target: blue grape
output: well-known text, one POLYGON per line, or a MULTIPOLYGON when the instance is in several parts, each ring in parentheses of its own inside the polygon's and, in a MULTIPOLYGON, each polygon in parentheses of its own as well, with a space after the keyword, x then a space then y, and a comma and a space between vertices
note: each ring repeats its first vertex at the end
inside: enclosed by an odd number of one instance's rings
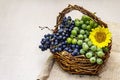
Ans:
POLYGON ((75 23, 72 19, 71 25, 74 25, 75 23))
POLYGON ((50 34, 49 38, 52 39, 53 38, 53 34, 50 34))
POLYGON ((62 33, 63 31, 63 29, 59 29, 58 32, 58 33, 62 33))
POLYGON ((60 35, 59 34, 59 32, 58 34, 57 32, 55 37, 60 35))
POLYGON ((65 29, 64 33, 65 32, 69 31, 68 27, 67 29, 66 27, 65 29))
POLYGON ((73 51, 78 53, 79 51, 79 49, 75 48, 77 49, 73 49, 75 50, 73 51))
POLYGON ((70 16, 68 16, 68 20, 72 21, 70 20, 72 20, 70 16))
POLYGON ((50 42, 48 41, 45 43, 48 45, 50 45, 50 42))
POLYGON ((62 45, 63 48, 67 47, 65 46, 67 45, 62 45))
POLYGON ((63 45, 67 43, 63 42, 61 44, 63 45))
POLYGON ((47 37, 46 36, 45 41, 49 41, 49 38, 47 37))
POLYGON ((47 50, 47 45, 42 46, 44 47, 44 50, 47 50))
POLYGON ((55 49, 55 52, 59 51, 58 50, 57 46, 55 49))
POLYGON ((63 31, 62 36, 65 36, 65 33, 63 31))
POLYGON ((68 51, 69 49, 67 46, 64 50, 68 51))
POLYGON ((62 38, 61 34, 58 38, 61 39, 62 39, 62 38))
POLYGON ((50 45, 47 45, 47 48, 50 48, 50 45))
POLYGON ((45 39, 47 36, 48 35, 44 35, 45 39))
POLYGON ((60 27, 60 29, 63 29, 64 27, 65 26, 61 24, 60 27))
POLYGON ((77 56, 79 51, 78 49, 74 49, 74 51, 72 53, 73 56, 77 56))
POLYGON ((64 27, 69 28, 69 24, 68 24, 64 27))
POLYGON ((45 42, 45 39, 43 37, 41 41, 45 42))
POLYGON ((39 45, 39 49, 40 47, 42 50, 43 46, 44 45, 39 45))
POLYGON ((67 37, 70 35, 66 34, 66 38, 67 37))
POLYGON ((63 37, 64 41, 66 38, 64 35, 63 37))
POLYGON ((77 52, 73 51, 72 54, 72 56, 77 56, 77 52))
POLYGON ((72 44, 72 48, 75 48, 77 46, 73 45, 72 44))
POLYGON ((43 46, 45 42, 43 41, 41 41, 41 43, 43 46))
POLYGON ((54 45, 54 42, 51 42, 51 45, 54 45))
POLYGON ((72 29, 69 29, 70 32, 72 29))
POLYGON ((56 45, 59 43, 56 41, 55 44, 56 45))
POLYGON ((79 46, 78 45, 75 46, 78 50, 79 46))
POLYGON ((59 53, 61 50, 62 52, 62 48, 58 48, 59 53))
POLYGON ((72 49, 69 49, 68 52, 71 53, 72 53, 72 49))
POLYGON ((48 38, 51 34, 47 34, 48 38))

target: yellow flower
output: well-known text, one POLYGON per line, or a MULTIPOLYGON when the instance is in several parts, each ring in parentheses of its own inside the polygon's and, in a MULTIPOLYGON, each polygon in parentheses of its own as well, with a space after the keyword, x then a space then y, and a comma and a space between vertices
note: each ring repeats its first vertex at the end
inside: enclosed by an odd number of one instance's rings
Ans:
POLYGON ((93 31, 90 32, 90 36, 89 37, 93 44, 100 48, 107 46, 108 46, 108 45, 111 41, 111 34, 108 28, 104 28, 104 27, 99 26, 96 28, 91 30, 93 31))

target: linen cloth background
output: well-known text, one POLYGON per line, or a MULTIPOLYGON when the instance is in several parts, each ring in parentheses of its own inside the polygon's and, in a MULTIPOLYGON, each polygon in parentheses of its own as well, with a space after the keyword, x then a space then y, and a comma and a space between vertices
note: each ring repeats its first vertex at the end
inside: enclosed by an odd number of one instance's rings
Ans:
POLYGON ((114 23, 108 23, 108 26, 110 30, 112 33, 112 47, 110 55, 110 58, 109 58, 107 63, 105 67, 102 69, 102 73, 97 76, 81 75, 75 75, 69 74, 61 69, 57 63, 55 61, 55 64, 51 56, 53 55, 51 55, 44 66, 43 71, 42 71, 40 75, 39 73, 38 79, 43 80, 119 80, 120 78, 120 29, 119 31, 120 27, 120 24, 114 23))

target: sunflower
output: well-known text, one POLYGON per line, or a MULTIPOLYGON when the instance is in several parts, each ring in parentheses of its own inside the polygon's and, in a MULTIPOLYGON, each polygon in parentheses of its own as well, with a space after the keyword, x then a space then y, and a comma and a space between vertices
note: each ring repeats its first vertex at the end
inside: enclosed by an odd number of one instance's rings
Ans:
POLYGON ((108 28, 104 28, 104 27, 99 26, 96 28, 91 30, 93 31, 90 32, 90 36, 89 37, 93 44, 100 48, 107 46, 108 46, 108 45, 111 41, 111 33, 108 28))

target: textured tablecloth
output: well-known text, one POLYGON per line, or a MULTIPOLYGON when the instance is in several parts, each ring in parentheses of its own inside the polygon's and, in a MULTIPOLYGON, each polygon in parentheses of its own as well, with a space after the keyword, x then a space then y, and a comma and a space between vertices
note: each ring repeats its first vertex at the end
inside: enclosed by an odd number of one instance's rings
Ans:
POLYGON ((119 31, 120 27, 120 24, 114 23, 108 23, 109 28, 112 33, 112 40, 113 40, 112 44, 112 48, 110 56, 106 65, 103 69, 101 74, 98 75, 100 76, 96 76, 82 75, 75 75, 69 74, 61 69, 56 62, 55 63, 52 57, 53 56, 49 57, 49 58, 45 64, 44 67, 43 71, 39 74, 38 79, 43 80, 120 80, 120 29, 119 31))

